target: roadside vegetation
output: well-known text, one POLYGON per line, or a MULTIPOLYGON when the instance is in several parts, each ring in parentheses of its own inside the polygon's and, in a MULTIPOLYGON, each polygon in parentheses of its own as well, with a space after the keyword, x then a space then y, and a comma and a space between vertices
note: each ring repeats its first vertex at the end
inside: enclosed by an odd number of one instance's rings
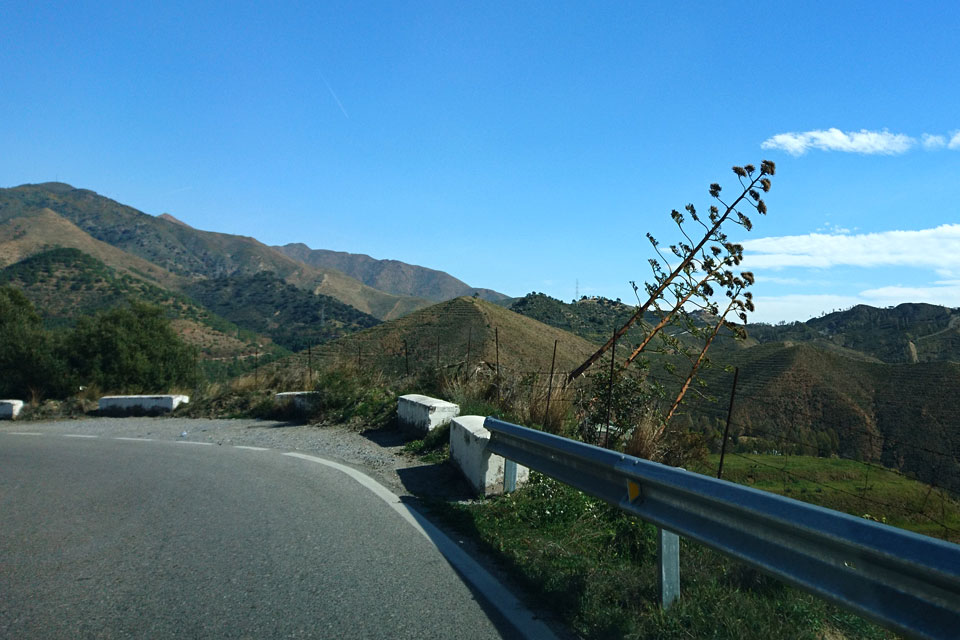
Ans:
POLYGON ((0 332, 5 337, 0 344, 0 396, 28 399, 33 405, 46 398, 62 400, 76 397, 78 392, 90 389, 105 392, 155 393, 194 387, 198 381, 196 350, 181 341, 160 308, 139 302, 101 312, 90 318, 83 318, 71 329, 52 331, 45 328, 32 303, 15 287, 0 287, 0 332))
POLYGON ((821 639, 826 638, 885 638, 894 636, 861 619, 696 544, 681 541, 681 598, 666 612, 657 606, 655 527, 632 518, 614 507, 534 472, 529 485, 511 495, 465 503, 434 502, 431 512, 461 534, 480 540, 482 548, 527 589, 531 600, 552 612, 584 638, 713 638, 748 639, 771 638, 821 639))

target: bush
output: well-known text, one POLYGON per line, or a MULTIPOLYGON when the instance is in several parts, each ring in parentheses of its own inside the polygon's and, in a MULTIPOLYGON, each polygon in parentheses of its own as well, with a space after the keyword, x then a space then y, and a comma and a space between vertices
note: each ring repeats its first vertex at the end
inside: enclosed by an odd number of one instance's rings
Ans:
POLYGON ((62 344, 63 357, 75 377, 87 384, 95 384, 106 390, 134 393, 169 393, 172 389, 194 386, 198 380, 195 349, 185 344, 176 334, 160 308, 131 300, 128 307, 114 309, 99 314, 92 319, 82 318, 62 344))
POLYGON ((43 328, 42 322, 33 305, 20 290, 13 287, 0 287, 0 344, 0 397, 8 397, 33 400, 46 396, 61 396, 70 391, 73 385, 66 374, 65 368, 55 355, 55 341, 53 335, 43 328))
POLYGON ((316 394, 310 412, 313 417, 341 422, 348 422, 355 419, 362 420, 369 426, 383 426, 390 422, 395 414, 397 393, 388 386, 382 375, 361 371, 351 368, 338 368, 323 371, 319 374, 315 387, 316 394))

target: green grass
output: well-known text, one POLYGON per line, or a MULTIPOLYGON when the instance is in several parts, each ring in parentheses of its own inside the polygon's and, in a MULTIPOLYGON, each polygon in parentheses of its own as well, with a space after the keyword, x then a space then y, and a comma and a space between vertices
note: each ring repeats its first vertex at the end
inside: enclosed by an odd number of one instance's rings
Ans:
MULTIPOLYGON (((949 493, 890 470, 845 459, 804 456, 728 455, 724 459, 723 479, 859 516, 927 535, 939 537, 956 542, 960 541, 960 502, 949 493)), ((705 466, 696 470, 715 477, 720 456, 712 455, 705 466)))
POLYGON ((448 461, 450 456, 449 439, 450 424, 431 430, 423 439, 412 440, 404 445, 404 451, 419 456, 423 462, 430 464, 438 464, 448 461))
POLYGON ((616 508, 535 472, 528 486, 511 495, 469 503, 434 503, 433 512, 462 534, 475 537, 492 557, 519 581, 536 604, 551 611, 584 638, 784 638, 811 639, 828 637, 883 638, 892 635, 819 599, 793 589, 696 544, 683 541, 681 551, 681 599, 667 611, 660 610, 657 600, 655 528, 624 514, 616 508))

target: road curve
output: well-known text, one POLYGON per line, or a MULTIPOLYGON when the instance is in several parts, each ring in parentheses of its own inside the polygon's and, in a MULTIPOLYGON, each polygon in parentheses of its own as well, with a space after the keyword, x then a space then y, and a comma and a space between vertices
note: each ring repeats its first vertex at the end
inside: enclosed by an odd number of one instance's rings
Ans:
POLYGON ((500 638, 537 633, 538 623, 522 622, 523 634, 465 581, 407 514, 339 469, 312 457, 248 448, 191 443, 29 434, 29 423, 19 432, 5 431, 0 442, 0 636, 4 638, 112 637, 323 638, 500 638))

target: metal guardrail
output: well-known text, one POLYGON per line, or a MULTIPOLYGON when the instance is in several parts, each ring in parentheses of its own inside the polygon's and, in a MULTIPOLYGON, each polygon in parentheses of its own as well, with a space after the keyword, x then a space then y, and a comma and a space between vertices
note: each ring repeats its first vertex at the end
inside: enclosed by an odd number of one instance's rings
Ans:
MULTIPOLYGON (((698 542, 913 638, 960 638, 960 546, 788 498, 607 450, 487 417, 483 426, 491 432, 489 451, 543 473, 615 505, 661 528, 661 550, 671 547, 670 532, 698 542)), ((661 580, 670 567, 661 563, 661 580)))

